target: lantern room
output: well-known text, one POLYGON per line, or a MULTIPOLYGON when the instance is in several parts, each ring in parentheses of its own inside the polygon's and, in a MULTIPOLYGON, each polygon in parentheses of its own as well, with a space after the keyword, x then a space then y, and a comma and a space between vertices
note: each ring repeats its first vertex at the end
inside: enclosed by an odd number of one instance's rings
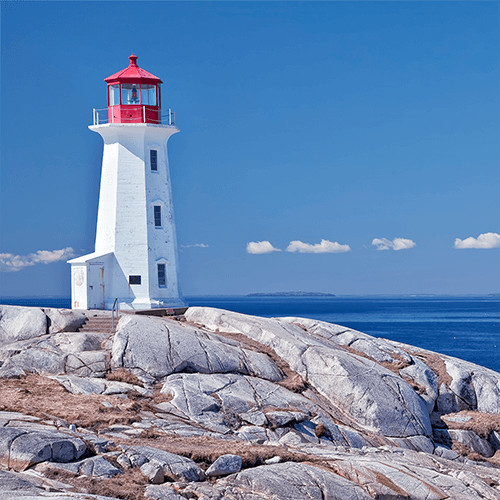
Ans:
POLYGON ((129 66, 123 70, 105 79, 107 84, 108 96, 108 117, 109 123, 146 123, 161 124, 161 95, 160 86, 163 82, 159 78, 144 70, 137 65, 137 56, 132 54, 129 58, 130 62, 129 66))

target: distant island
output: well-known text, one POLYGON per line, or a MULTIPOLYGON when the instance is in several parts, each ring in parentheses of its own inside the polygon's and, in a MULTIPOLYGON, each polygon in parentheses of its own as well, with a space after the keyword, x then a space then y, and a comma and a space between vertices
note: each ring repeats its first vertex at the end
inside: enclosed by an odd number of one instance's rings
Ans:
POLYGON ((335 297, 335 294, 318 292, 276 292, 272 293, 251 293, 246 295, 249 297, 312 297, 310 296, 319 297, 335 297))

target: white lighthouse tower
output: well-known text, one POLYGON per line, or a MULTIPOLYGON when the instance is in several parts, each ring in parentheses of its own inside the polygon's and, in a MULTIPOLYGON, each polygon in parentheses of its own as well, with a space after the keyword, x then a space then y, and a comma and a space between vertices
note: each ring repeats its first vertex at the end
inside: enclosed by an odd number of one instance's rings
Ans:
POLYGON ((104 145, 95 248, 94 253, 70 260, 72 279, 72 307, 76 309, 111 309, 117 303, 120 309, 144 309, 183 306, 178 290, 176 237, 167 151, 168 138, 180 130, 174 125, 173 115, 170 111, 162 117, 160 79, 137 66, 137 56, 132 55, 127 68, 107 78, 108 109, 105 116, 94 109, 94 123, 89 129, 100 134, 104 141, 104 145))

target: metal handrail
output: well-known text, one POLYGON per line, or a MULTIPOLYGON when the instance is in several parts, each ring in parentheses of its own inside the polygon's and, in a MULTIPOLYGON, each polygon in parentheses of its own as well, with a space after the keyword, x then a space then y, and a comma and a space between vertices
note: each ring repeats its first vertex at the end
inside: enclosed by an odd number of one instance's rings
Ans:
POLYGON ((118 313, 118 298, 115 298, 112 309, 112 327, 114 331, 115 329, 115 321, 114 317, 115 309, 117 312, 117 318, 119 318, 118 313))
POLYGON ((96 109, 98 108, 93 108, 93 125, 97 125, 107 123, 108 121, 107 115, 108 109, 109 108, 96 109), (100 117, 100 112, 106 112, 106 118, 104 118, 100 117))
MULTIPOLYGON (((101 109, 93 108, 93 125, 97 125, 110 123, 108 114, 109 108, 103 108, 101 109)), ((175 112, 169 109, 159 116, 159 120, 155 120, 149 119, 148 123, 164 124, 172 126, 175 125, 175 112)), ((143 111, 143 122, 147 124, 145 114, 146 107, 142 105, 143 111)), ((135 118, 130 121, 136 123, 135 118)))

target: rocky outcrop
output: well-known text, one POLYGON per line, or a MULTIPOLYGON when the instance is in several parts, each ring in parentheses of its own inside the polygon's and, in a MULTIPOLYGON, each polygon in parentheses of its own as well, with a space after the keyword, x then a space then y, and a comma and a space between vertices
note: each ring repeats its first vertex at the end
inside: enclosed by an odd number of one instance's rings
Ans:
POLYGON ((128 316, 122 319, 113 340, 112 358, 114 367, 123 367, 131 370, 146 381, 154 381, 176 372, 186 371, 202 373, 229 373, 233 372, 251 375, 275 381, 281 380, 283 376, 278 367, 264 354, 246 349, 222 337, 205 332, 179 322, 169 322, 153 317, 128 316))
POLYGON ((239 472, 241 470, 242 462, 242 458, 237 455, 228 454, 221 456, 210 466, 206 472, 206 476, 209 477, 223 476, 239 472))
POLYGON ((77 312, 1 306, 0 327, 0 499, 141 499, 327 499, 500 499, 500 374, 471 363, 395 342, 374 338, 341 326, 303 318, 264 319, 210 308, 190 308, 180 320, 124 314, 115 332, 74 331, 84 322, 77 312))
MULTIPOLYGON (((417 435, 431 436, 430 419, 425 402, 412 388, 409 383, 389 370, 371 360, 340 348, 342 344, 331 342, 327 335, 310 334, 293 321, 268 320, 254 317, 244 320, 242 315, 205 308, 192 308, 187 311, 188 319, 215 331, 219 330, 242 333, 261 343, 270 347, 298 373, 302 378, 348 417, 366 430, 394 437, 405 437, 417 435)), ((345 330, 333 325, 332 330, 337 333, 345 330)), ((375 348, 374 342, 371 351, 384 351, 375 348)), ((369 342, 363 339, 366 348, 369 342)), ((325 324, 322 328, 326 329, 329 325, 325 324)))
POLYGON ((226 480, 224 486, 226 496, 232 495, 236 498, 248 498, 248 495, 254 495, 256 499, 279 498, 297 499, 312 498, 327 498, 333 500, 342 500, 346 499, 367 500, 371 498, 361 487, 331 471, 305 464, 292 463, 267 465, 243 471, 230 480, 226 480))
POLYGON ((40 337, 48 333, 69 332, 75 332, 79 329, 88 318, 81 312, 65 309, 57 309, 49 308, 45 309, 37 308, 14 306, 0 305, 0 345, 17 341, 40 337))
POLYGON ((47 317, 48 333, 71 332, 75 332, 86 322, 87 318, 82 312, 72 310, 47 308, 43 310, 47 317))
POLYGON ((109 337, 109 334, 95 333, 77 333, 77 329, 88 319, 82 312, 62 309, 43 309, 0 305, 0 378, 18 377, 29 372, 45 375, 54 374, 73 373, 80 376, 102 377, 109 368, 108 363, 109 357, 102 350, 101 342, 109 337))
POLYGON ((47 331, 47 317, 41 309, 0 305, 0 345, 7 343, 34 338, 44 335, 47 331))

